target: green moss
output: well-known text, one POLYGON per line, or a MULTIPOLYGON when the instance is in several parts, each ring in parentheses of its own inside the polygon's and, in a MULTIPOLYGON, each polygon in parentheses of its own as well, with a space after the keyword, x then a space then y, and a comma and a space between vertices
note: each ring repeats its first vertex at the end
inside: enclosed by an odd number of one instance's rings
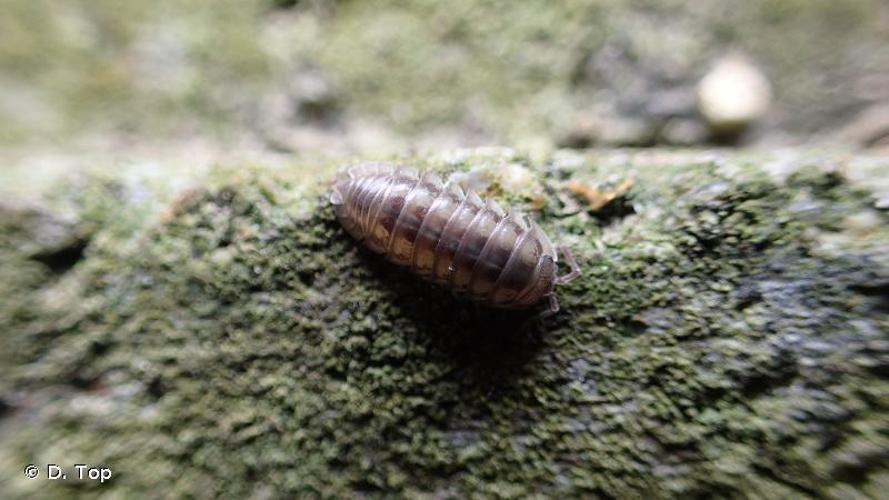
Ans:
MULTIPOLYGON (((278 173, 221 174, 209 189, 188 193, 157 216, 146 216, 106 188, 97 187, 91 199, 121 215, 101 220, 82 210, 80 223, 96 220, 84 258, 62 276, 53 276, 21 252, 25 222, 4 218, 2 275, 17 277, 0 310, 5 343, 16 353, 3 358, 2 385, 9 427, 0 461, 9 466, 42 462, 106 464, 114 469, 113 483, 102 486, 14 479, 4 487, 13 495, 171 492, 176 495, 304 494, 328 497, 367 494, 523 496, 533 494, 793 496, 872 491, 883 469, 886 381, 880 359, 887 325, 881 281, 886 273, 862 250, 821 257, 810 234, 824 216, 833 219, 865 209, 865 199, 842 179, 807 169, 781 185, 759 173, 760 163, 729 157, 703 161, 688 153, 663 156, 593 154, 537 160, 507 156, 502 161, 523 161, 554 189, 539 220, 552 235, 572 246, 584 264, 584 277, 559 290, 563 311, 529 332, 521 332, 522 315, 480 310, 389 265, 344 235, 316 183, 278 173), (603 220, 585 212, 563 215, 558 195, 568 177, 605 178, 632 174, 637 180, 630 209, 603 220), (802 196, 823 208, 814 215, 796 210, 802 196)), ((429 158, 411 162, 449 171, 492 159, 471 153, 458 163, 429 158)))

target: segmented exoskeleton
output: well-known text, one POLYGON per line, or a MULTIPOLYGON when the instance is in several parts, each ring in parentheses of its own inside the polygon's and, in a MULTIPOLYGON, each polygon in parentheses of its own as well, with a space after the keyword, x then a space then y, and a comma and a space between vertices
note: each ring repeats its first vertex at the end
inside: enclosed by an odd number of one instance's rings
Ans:
POLYGON ((557 249, 538 225, 526 217, 511 210, 507 213, 494 201, 483 202, 472 190, 466 193, 454 182, 443 185, 439 176, 433 173, 418 174, 415 170, 380 163, 357 165, 339 174, 330 197, 338 218, 348 233, 375 252, 382 254, 396 264, 409 267, 417 275, 491 307, 504 308, 526 308, 547 297, 550 312, 559 311, 554 286, 567 283, 580 275, 577 263, 566 249, 559 247, 572 269, 567 275, 557 276, 557 249))

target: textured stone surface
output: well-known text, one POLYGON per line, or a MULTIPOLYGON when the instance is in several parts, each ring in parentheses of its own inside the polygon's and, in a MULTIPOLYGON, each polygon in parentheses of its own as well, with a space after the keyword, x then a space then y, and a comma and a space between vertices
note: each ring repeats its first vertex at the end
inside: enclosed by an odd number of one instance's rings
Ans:
POLYGON ((326 496, 397 493, 435 496, 556 494, 613 496, 688 495, 877 497, 887 486, 887 304, 889 224, 867 186, 887 168, 885 161, 854 158, 830 162, 815 153, 772 157, 707 153, 560 153, 533 159, 503 149, 405 160, 415 165, 448 171, 522 164, 545 189, 531 194, 488 186, 491 195, 529 209, 549 233, 574 248, 584 267, 584 277, 560 290, 564 310, 529 332, 517 331, 522 318, 475 309, 361 249, 341 231, 321 193, 330 170, 304 164, 273 171, 257 166, 213 174, 201 188, 175 194, 105 177, 43 196, 33 206, 0 210, 0 367, 0 460, 2 496, 78 494, 121 497, 136 494, 266 496, 287 493, 326 496), (25 463, 105 464, 115 471, 111 484, 97 485, 25 480, 20 471, 25 463), (564 189, 568 181, 595 183, 635 178, 631 192, 611 210, 590 213, 564 189), (64 267, 34 256, 58 253, 67 241, 83 242, 64 267), (34 233, 58 235, 35 248, 34 233))

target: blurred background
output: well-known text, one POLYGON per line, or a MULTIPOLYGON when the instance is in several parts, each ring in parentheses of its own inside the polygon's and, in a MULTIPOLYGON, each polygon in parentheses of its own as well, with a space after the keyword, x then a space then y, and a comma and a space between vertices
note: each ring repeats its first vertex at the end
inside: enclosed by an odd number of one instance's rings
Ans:
POLYGON ((525 149, 603 146, 694 146, 711 144, 771 147, 818 143, 885 151, 889 142, 889 4, 883 0, 771 0, 692 2, 669 0, 562 1, 435 0, 389 1, 277 0, 3 0, 0 15, 0 161, 7 180, 75 167, 77 158, 184 160, 185 164, 210 161, 238 151, 306 157, 369 154, 502 144, 525 149))

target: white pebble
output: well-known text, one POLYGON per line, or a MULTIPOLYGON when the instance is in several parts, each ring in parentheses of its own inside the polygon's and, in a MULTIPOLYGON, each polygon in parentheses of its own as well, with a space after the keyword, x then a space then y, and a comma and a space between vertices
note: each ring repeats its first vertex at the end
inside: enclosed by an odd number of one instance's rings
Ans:
POLYGON ((719 59, 711 71, 698 84, 698 109, 709 125, 715 131, 728 133, 741 131, 753 122, 761 118, 768 110, 771 98, 770 85, 764 74, 745 57, 737 54, 732 54, 719 59))

